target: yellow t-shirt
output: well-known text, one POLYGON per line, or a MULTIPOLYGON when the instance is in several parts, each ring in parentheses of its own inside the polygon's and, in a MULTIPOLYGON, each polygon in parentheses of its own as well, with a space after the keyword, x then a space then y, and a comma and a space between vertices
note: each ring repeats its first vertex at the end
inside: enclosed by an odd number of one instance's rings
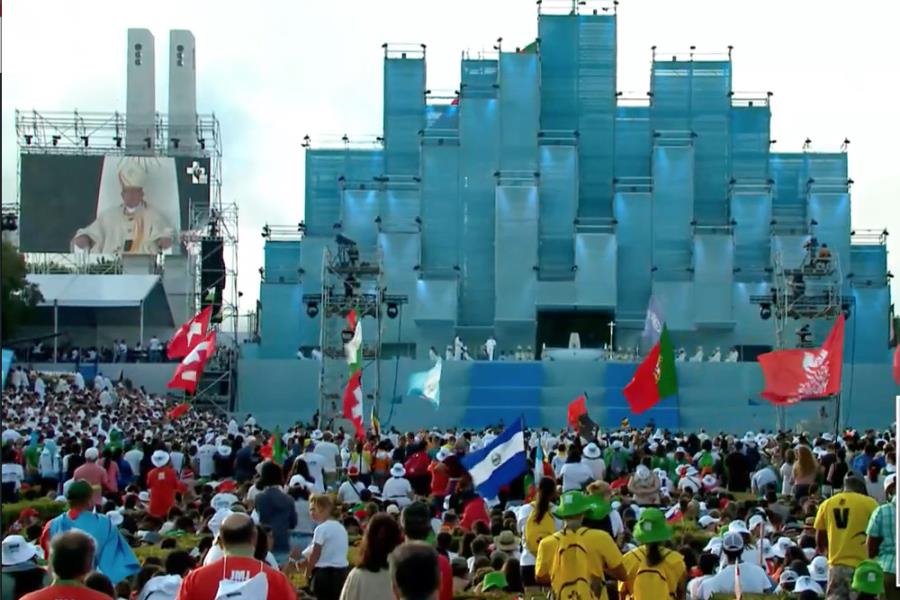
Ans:
POLYGON ((819 506, 814 523, 815 530, 825 530, 828 540, 828 564, 855 567, 868 557, 865 532, 870 517, 878 505, 874 499, 864 495, 852 492, 841 492, 826 500, 819 506))
MULTIPOLYGON (((674 598, 680 584, 686 577, 687 572, 683 556, 678 551, 662 548, 663 562, 653 567, 662 572, 665 578, 670 597, 674 598)), ((619 583, 619 591, 625 590, 629 598, 636 600, 658 600, 639 598, 635 597, 632 592, 634 581, 641 567, 646 563, 646 548, 642 546, 634 550, 630 551, 623 556, 623 563, 626 573, 626 581, 619 583)))
MULTIPOLYGON (((589 576, 601 580, 605 578, 604 572, 616 568, 622 564, 623 556, 609 534, 601 530, 581 528, 579 542, 584 548, 590 561, 589 566, 589 576)), ((537 579, 551 578, 551 587, 555 587, 552 581, 553 576, 561 571, 556 564, 558 555, 560 535, 556 534, 542 539, 539 545, 535 566, 535 575, 537 579)), ((599 598, 603 600, 607 598, 606 591, 604 587, 599 598)))

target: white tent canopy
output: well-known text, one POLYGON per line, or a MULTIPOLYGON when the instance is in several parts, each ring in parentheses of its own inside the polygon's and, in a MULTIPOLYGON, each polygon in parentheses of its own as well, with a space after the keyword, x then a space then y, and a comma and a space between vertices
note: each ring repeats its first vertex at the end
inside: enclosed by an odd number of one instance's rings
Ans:
POLYGON ((118 307, 139 307, 156 285, 160 283, 160 278, 156 275, 116 274, 56 274, 48 275, 32 274, 27 276, 27 282, 38 285, 44 300, 38 306, 83 307, 111 308, 118 307))

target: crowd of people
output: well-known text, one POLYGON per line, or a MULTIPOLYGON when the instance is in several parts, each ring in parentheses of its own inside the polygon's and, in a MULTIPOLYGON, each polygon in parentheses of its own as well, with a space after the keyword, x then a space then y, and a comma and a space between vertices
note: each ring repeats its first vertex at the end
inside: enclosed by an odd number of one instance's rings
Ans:
POLYGON ((175 417, 172 402, 119 382, 79 383, 76 375, 46 375, 19 368, 2 394, 2 503, 25 502, 19 514, 3 523, 1 598, 110 598, 161 599, 271 598, 450 600, 455 594, 551 590, 554 598, 707 599, 718 593, 780 593, 803 599, 897 598, 895 552, 896 443, 894 430, 868 431, 717 434, 622 426, 584 439, 577 432, 533 429, 524 434, 529 467, 493 498, 482 498, 462 460, 485 449, 501 434, 498 429, 465 430, 371 431, 363 441, 341 430, 323 431, 303 422, 268 431, 253 419, 197 410, 175 417), (65 504, 58 516, 45 515, 28 502, 47 497, 65 504))

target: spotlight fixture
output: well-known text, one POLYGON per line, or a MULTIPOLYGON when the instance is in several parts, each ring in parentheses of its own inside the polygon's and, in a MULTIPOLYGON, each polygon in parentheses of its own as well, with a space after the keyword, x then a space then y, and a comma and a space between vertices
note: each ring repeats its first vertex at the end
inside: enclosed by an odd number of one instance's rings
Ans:
POLYGON ((350 342, 353 338, 355 332, 350 329, 343 329, 341 332, 341 338, 343 343, 346 344, 350 342))
POLYGON ((112 138, 117 148, 121 148, 123 139, 122 137, 117 135, 118 136, 116 136, 112 138))
POLYGON ((843 302, 841 308, 842 312, 845 319, 849 320, 851 317, 851 310, 850 303, 846 302, 843 302))
POLYGON ((397 303, 391 302, 387 304, 386 313, 389 319, 394 319, 398 316, 399 312, 399 307, 397 303))
POLYGON ((152 146, 152 139, 151 137, 147 137, 143 139, 143 140, 147 149, 150 149, 152 146))
POLYGON ((205 150, 205 138, 199 138, 198 141, 202 150, 205 150))
POLYGON ((772 314, 771 308, 771 304, 767 302, 760 304, 760 318, 763 320, 767 320, 771 318, 772 314))
POLYGON ((180 138, 171 138, 171 143, 172 141, 173 148, 178 149, 180 145, 180 138))
POLYGON ((61 136, 57 135, 53 135, 51 139, 52 140, 52 144, 54 147, 58 145, 59 141, 61 140, 61 136))
POLYGON ((29 134, 25 134, 24 137, 26 144, 27 145, 31 145, 33 137, 33 135, 29 134))
POLYGON ((307 304, 306 313, 309 318, 314 318, 318 315, 319 311, 318 305, 318 301, 309 301, 307 304))
POLYGON ((87 136, 81 136, 80 139, 82 140, 83 146, 83 147, 87 148, 89 144, 89 137, 87 136))

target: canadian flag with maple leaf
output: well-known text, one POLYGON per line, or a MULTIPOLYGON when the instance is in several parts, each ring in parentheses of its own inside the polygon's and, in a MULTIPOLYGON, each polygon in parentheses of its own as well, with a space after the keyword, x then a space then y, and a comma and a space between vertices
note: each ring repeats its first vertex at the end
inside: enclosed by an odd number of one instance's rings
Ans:
POLYGON ((168 388, 181 389, 189 393, 195 393, 201 375, 207 361, 216 352, 216 330, 210 330, 191 350, 182 360, 176 369, 173 376, 167 385, 168 388))
POLYGON ((167 356, 169 359, 180 358, 187 356, 198 342, 204 339, 208 331, 212 313, 212 306, 207 306, 180 327, 172 336, 167 345, 167 356))
POLYGON ((825 397, 840 394, 841 388, 845 319, 840 314, 822 346, 818 348, 804 348, 780 350, 759 355, 758 360, 762 368, 765 380, 765 388, 760 396, 777 405, 792 404, 804 399, 825 397))

